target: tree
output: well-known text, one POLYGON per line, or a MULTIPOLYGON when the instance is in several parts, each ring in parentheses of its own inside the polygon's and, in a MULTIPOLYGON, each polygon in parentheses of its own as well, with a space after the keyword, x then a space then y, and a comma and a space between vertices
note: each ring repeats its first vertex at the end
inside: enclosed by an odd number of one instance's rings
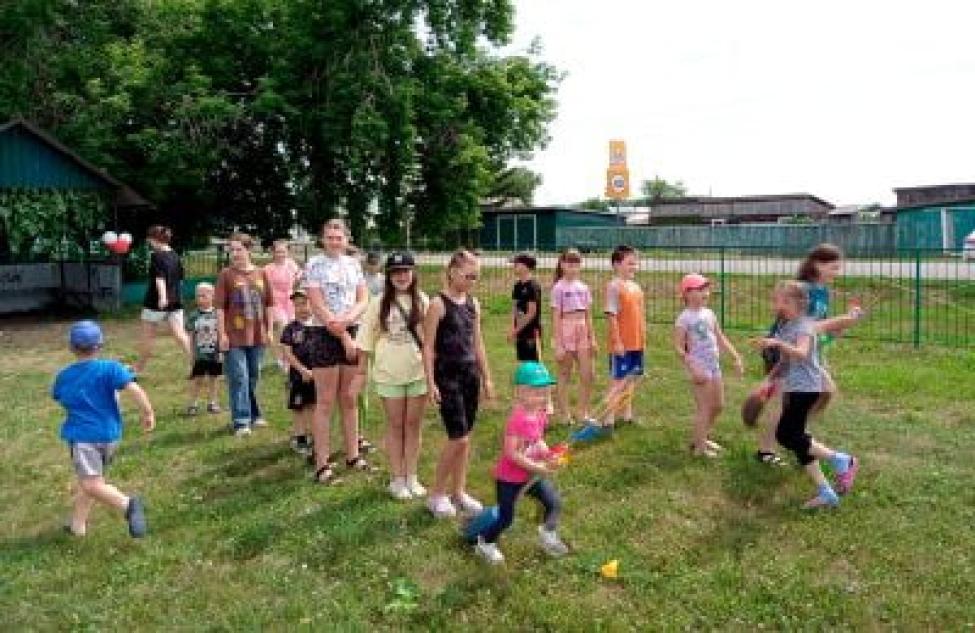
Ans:
POLYGON ((578 205, 580 208, 585 209, 599 211, 607 211, 610 207, 610 202, 605 199, 597 197, 593 197, 584 201, 578 205))
POLYGON ((678 181, 670 182, 656 175, 652 179, 643 181, 640 188, 643 195, 647 200, 644 202, 651 204, 656 201, 680 198, 687 196, 687 189, 682 181, 678 181))
POLYGON ((542 177, 529 169, 521 166, 517 166, 506 169, 495 175, 494 180, 485 200, 492 206, 504 206, 517 202, 524 206, 532 205, 535 190, 542 182, 542 177))

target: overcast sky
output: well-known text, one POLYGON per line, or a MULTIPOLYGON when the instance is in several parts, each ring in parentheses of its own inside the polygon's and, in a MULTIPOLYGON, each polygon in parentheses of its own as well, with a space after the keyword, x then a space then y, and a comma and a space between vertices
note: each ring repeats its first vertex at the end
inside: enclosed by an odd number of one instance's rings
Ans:
POLYGON ((892 187, 975 181, 975 2, 834 0, 812 2, 741 0, 517 0, 515 50, 523 50, 535 35, 541 38, 544 58, 569 74, 558 91, 559 114, 551 129, 552 142, 530 164, 545 177, 535 203, 572 203, 603 193, 609 138, 626 140, 633 186, 654 174, 684 181, 692 194, 732 195, 810 192, 838 204, 869 202, 893 203, 892 187))

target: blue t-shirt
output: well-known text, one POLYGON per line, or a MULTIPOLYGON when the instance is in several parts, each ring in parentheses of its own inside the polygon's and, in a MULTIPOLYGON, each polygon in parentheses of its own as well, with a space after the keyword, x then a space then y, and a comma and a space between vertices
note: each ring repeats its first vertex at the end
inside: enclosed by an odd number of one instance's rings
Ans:
POLYGON ((122 421, 116 392, 126 387, 136 378, 130 370, 115 360, 91 359, 74 363, 61 370, 56 378, 51 391, 52 397, 66 409, 67 416, 61 428, 61 438, 67 442, 101 443, 118 441, 121 437, 122 421))

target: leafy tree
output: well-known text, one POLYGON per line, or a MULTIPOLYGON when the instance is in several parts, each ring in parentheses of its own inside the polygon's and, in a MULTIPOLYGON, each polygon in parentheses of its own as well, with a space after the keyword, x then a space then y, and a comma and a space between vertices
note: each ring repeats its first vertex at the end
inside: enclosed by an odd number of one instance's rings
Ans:
POLYGON ((578 205, 580 208, 585 209, 599 211, 607 211, 610 207, 610 202, 604 198, 594 197, 584 201, 578 205))
POLYGON ((675 181, 671 182, 655 175, 652 179, 644 180, 641 184, 641 192, 646 199, 645 202, 650 203, 661 200, 673 199, 685 197, 687 193, 686 187, 682 181, 675 181))

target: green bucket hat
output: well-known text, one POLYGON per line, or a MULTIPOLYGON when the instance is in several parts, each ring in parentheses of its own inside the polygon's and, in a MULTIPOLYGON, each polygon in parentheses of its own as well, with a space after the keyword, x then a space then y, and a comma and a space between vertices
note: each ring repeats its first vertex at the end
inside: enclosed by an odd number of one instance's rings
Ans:
POLYGON ((516 371, 514 380, 516 385, 520 386, 539 387, 550 386, 556 384, 556 381, 551 375, 544 365, 535 361, 527 361, 520 364, 516 371))

